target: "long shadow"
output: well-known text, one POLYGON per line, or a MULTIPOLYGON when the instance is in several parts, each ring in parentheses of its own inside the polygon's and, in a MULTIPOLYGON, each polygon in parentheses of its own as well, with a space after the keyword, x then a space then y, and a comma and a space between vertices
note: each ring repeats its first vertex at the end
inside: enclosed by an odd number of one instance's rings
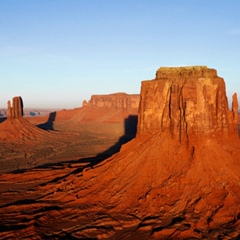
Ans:
MULTIPOLYGON (((82 167, 80 167, 70 174, 75 173, 83 172, 82 171, 83 169, 88 167, 92 167, 98 163, 106 159, 106 156, 94 156, 92 157, 85 157, 73 160, 68 160, 59 162, 47 163, 31 168, 19 169, 12 171, 8 172, 11 173, 23 173, 29 170, 32 170, 37 169, 35 170, 43 169, 47 169, 51 168, 56 169, 68 167, 71 167, 72 164, 85 163, 87 163, 82 167)), ((74 165, 73 168, 75 168, 74 165)))
POLYGON ((120 137, 118 141, 112 146, 103 152, 97 155, 99 157, 105 156, 105 158, 109 157, 116 153, 120 151, 121 146, 131 140, 136 136, 137 130, 137 125, 138 119, 137 115, 129 115, 124 121, 124 131, 125 129, 124 135, 120 137))
POLYGON ((56 116, 56 112, 51 112, 49 115, 49 117, 47 121, 48 122, 46 122, 42 124, 37 125, 37 127, 38 127, 44 130, 54 130, 54 123, 56 116))
POLYGON ((0 117, 0 123, 4 122, 7 118, 8 117, 0 117))
MULTIPOLYGON (((122 145, 126 143, 132 139, 136 136, 137 128, 137 123, 138 119, 136 115, 129 115, 129 117, 124 120, 124 127, 125 131, 123 136, 121 136, 117 142, 112 146, 106 150, 101 153, 97 154, 96 156, 77 159, 78 160, 69 160, 61 162, 45 164, 37 166, 33 168, 32 169, 42 169, 51 168, 68 167, 75 163, 87 163, 83 167, 79 167, 72 172, 70 174, 82 172, 84 168, 89 168, 87 167, 93 168, 93 167, 101 162, 119 151, 122 145)), ((17 169, 19 170, 11 171, 11 173, 22 173, 26 171, 31 169, 17 169)), ((60 180, 58 179, 54 179, 54 181, 60 180)), ((53 119, 55 118, 50 118, 53 119)))

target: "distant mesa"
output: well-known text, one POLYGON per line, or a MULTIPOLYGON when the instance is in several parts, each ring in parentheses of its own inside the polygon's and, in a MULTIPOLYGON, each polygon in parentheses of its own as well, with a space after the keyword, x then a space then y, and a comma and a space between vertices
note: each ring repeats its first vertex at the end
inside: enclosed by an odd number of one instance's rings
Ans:
POLYGON ((205 66, 190 66, 192 67, 162 68, 157 70, 155 79, 142 82, 140 96, 115 95, 93 96, 89 102, 84 102, 84 106, 76 117, 83 120, 96 118, 100 116, 101 121, 110 120, 117 113, 123 113, 126 108, 135 109, 139 98, 138 123, 136 137, 121 147, 119 152, 97 165, 86 168, 82 172, 76 171, 54 181, 28 192, 24 192, 17 202, 18 206, 7 204, 0 209, 0 215, 7 231, 1 236, 31 236, 42 238, 105 239, 240 239, 240 143, 237 126, 238 122, 238 109, 237 94, 233 95, 232 110, 228 108, 225 85, 223 78, 219 77, 215 69, 210 69, 205 66), (29 220, 24 222, 24 226, 18 223, 21 217, 29 220), (109 107, 116 107, 117 111, 112 112, 109 107), (100 114, 110 114, 107 118, 100 114))
POLYGON ((5 109, 0 109, 0 117, 6 117, 7 115, 7 110, 5 109))
POLYGON ((32 116, 40 116, 40 112, 38 111, 29 111, 29 115, 32 116))
POLYGON ((92 95, 89 101, 84 100, 82 103, 82 107, 68 110, 65 109, 60 111, 56 111, 55 121, 60 121, 65 120, 81 122, 92 121, 101 122, 116 123, 122 122, 131 115, 137 116, 138 112, 139 105, 140 99, 140 95, 138 94, 116 93, 111 94, 92 95))
POLYGON ((103 95, 92 95, 90 100, 88 102, 85 100, 84 100, 82 105, 85 106, 96 106, 102 108, 107 107, 105 108, 110 108, 129 109, 138 109, 139 105, 139 94, 129 94, 120 92, 120 93, 107 94, 103 95))

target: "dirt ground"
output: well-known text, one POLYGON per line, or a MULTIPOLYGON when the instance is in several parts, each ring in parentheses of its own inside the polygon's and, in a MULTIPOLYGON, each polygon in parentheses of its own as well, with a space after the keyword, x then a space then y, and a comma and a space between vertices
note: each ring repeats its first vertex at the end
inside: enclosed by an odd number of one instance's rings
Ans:
MULTIPOLYGON (((104 212, 99 201, 101 199, 107 202, 116 200, 126 205, 126 209, 130 206, 136 206, 129 199, 121 200, 127 190, 130 196, 138 195, 134 188, 145 189, 151 179, 146 173, 145 169, 151 169, 153 175, 158 163, 152 164, 157 159, 151 156, 151 161, 146 161, 148 154, 139 161, 135 160, 144 152, 143 143, 136 151, 135 146, 135 139, 123 147, 123 151, 105 161, 102 161, 120 150, 121 145, 134 137, 136 133, 136 121, 127 121, 120 123, 57 121, 53 123, 39 122, 34 117, 28 121, 47 132, 34 138, 11 142, 3 142, 0 146, 0 166, 1 170, 0 179, 0 239, 97 239, 96 235, 106 239, 217 239, 226 239, 239 239, 239 213, 235 219, 223 220, 228 223, 207 235, 192 217, 190 223, 185 215, 189 209, 178 215, 167 214, 176 208, 172 202, 167 201, 166 216, 161 213, 157 215, 150 212, 147 216, 139 206, 143 206, 144 202, 139 197, 138 200, 140 205, 128 213, 124 211, 117 211, 118 204, 112 204, 113 210, 109 208, 109 203, 105 205, 104 212), (136 174, 141 174, 140 180, 129 187, 129 182, 123 180, 124 176, 131 182, 136 174), (180 238, 171 238, 165 237, 180 231, 180 238), (129 157, 132 168, 124 160, 124 153, 129 157), (129 170, 126 175, 122 174, 122 167, 129 170), (123 183, 123 190, 119 191, 118 187, 123 183), (226 230, 228 235, 220 234, 226 230), (228 224, 234 225, 230 230, 228 224), (116 172, 121 175, 116 177, 116 172)), ((175 184, 170 185, 170 189, 160 190, 174 196, 178 199, 180 191, 185 189, 188 194, 191 183, 185 181, 183 176, 183 187, 176 191, 175 184)), ((227 195, 222 198, 221 193, 226 190, 220 190, 214 198, 207 199, 208 205, 218 204, 223 207, 222 201, 227 195), (221 199, 216 202, 216 196, 221 199)), ((203 196, 193 196, 199 192, 193 186, 192 193, 188 195, 190 204, 192 198, 195 205, 203 196)), ((157 141, 153 144, 159 152, 161 148, 161 141, 157 141)), ((175 183, 180 179, 177 173, 173 181, 175 183)), ((213 161, 206 161, 206 166, 216 163, 213 161)), ((229 197, 226 203, 230 204, 233 198, 229 197)), ((202 178, 206 180, 207 187, 209 185, 207 176, 202 178)), ((148 190, 146 195, 146 199, 151 195, 148 190)), ((200 177, 209 173, 205 170, 200 177)), ((211 183, 218 184, 214 178, 211 183)), ((209 172, 211 177, 214 172, 209 172)), ((217 167, 208 169, 219 169, 217 167)), ((163 172, 159 177, 163 177, 163 172)), ((207 213, 203 213, 203 218, 207 213)), ((153 194, 155 190, 151 190, 153 194)))
POLYGON ((136 124, 134 122, 127 126, 123 122, 117 123, 78 122, 68 120, 54 122, 51 126, 47 125, 43 122, 36 121, 36 118, 28 118, 28 121, 42 129, 47 133, 30 139, 24 139, 20 141, 6 142, 2 142, 0 145, 0 173, 19 171, 43 165, 64 162, 76 162, 83 158, 91 157, 92 161, 95 156, 98 162, 100 158, 106 158, 119 151, 121 145, 134 137, 136 130, 136 124))

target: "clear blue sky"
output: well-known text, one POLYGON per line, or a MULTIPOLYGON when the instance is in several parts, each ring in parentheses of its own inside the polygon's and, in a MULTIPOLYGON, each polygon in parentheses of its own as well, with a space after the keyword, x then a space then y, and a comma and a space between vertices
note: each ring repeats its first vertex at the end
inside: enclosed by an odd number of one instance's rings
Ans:
POLYGON ((225 79, 229 99, 233 92, 237 92, 240 99, 240 0, 234 0, 75 0, 0 0, 0 107, 6 107, 6 101, 14 96, 22 95, 25 107, 60 108, 72 108, 81 106, 83 99, 89 100, 92 94, 101 94, 118 92, 139 93, 142 80, 154 78, 156 70, 161 66, 207 65, 208 67, 217 69, 219 75, 225 79))

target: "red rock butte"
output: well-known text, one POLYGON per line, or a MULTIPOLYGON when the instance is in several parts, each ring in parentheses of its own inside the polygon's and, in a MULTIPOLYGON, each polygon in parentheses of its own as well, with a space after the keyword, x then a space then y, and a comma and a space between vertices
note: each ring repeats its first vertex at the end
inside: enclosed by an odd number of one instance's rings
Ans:
POLYGON ((12 105, 10 101, 7 102, 7 118, 4 122, 0 124, 0 141, 9 142, 15 141, 30 140, 30 141, 39 136, 46 134, 45 132, 32 124, 27 120, 23 117, 23 101, 21 97, 17 96, 12 99, 12 105))
POLYGON ((7 118, 10 119, 20 118, 23 117, 23 102, 21 97, 19 95, 18 97, 14 97, 12 100, 12 106, 11 107, 11 102, 9 101, 8 100, 7 107, 8 107, 7 112, 7 118))
MULTIPOLYGON (((135 139, 124 145, 119 153, 111 157, 94 169, 85 170, 80 180, 77 201, 72 195, 72 201, 76 204, 86 204, 85 211, 103 211, 111 216, 113 229, 118 229, 108 234, 114 239, 118 239, 120 232, 127 228, 112 219, 120 218, 129 227, 138 224, 135 229, 127 235, 130 240, 134 236, 160 239, 217 238, 222 236, 239 237, 240 225, 240 164, 239 160, 240 146, 237 129, 238 107, 236 94, 233 95, 233 109, 229 111, 224 80, 217 76, 216 70, 198 66, 196 67, 163 68, 157 69, 156 78, 150 81, 143 81, 141 88, 137 135, 135 139), (142 236, 143 231, 148 235, 142 236)), ((85 229, 78 232, 89 237, 95 235, 88 234, 85 229)), ((97 221, 91 226, 99 227, 97 221)), ((66 200, 71 202, 70 194, 66 200)))
POLYGON ((226 95, 225 84, 223 78, 218 77, 216 70, 208 68, 204 66, 198 66, 194 67, 183 67, 173 68, 162 67, 158 69, 154 80, 150 81, 143 81, 142 84, 140 110, 139 117, 138 134, 149 133, 160 133, 168 130, 172 136, 180 140, 188 138, 191 136, 196 136, 216 134, 221 134, 228 135, 233 133, 237 134, 238 107, 237 94, 233 95, 232 112, 228 108, 228 103, 226 95))
POLYGON ((112 156, 94 167, 85 168, 83 172, 75 172, 55 181, 23 193, 17 193, 18 201, 4 205, 0 209, 0 223, 6 230, 0 237, 50 238, 85 239, 240 239, 240 144, 237 131, 237 113, 238 107, 236 93, 233 97, 233 110, 228 109, 224 80, 217 76, 216 70, 199 66, 197 67, 161 68, 157 71, 155 79, 142 82, 138 122, 137 137, 121 147, 120 152, 112 156))

